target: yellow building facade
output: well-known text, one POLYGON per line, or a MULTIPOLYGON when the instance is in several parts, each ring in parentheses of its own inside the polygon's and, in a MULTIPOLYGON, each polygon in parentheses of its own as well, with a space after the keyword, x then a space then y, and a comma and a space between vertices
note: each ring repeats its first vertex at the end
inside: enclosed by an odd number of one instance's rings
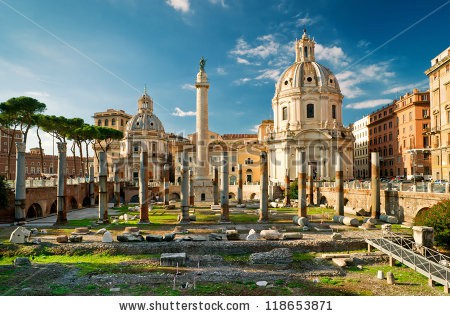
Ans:
POLYGON ((450 46, 447 49, 431 60, 431 67, 424 72, 429 77, 430 91, 430 101, 431 127, 430 132, 431 136, 432 156, 432 177, 434 181, 439 179, 450 180, 450 46))

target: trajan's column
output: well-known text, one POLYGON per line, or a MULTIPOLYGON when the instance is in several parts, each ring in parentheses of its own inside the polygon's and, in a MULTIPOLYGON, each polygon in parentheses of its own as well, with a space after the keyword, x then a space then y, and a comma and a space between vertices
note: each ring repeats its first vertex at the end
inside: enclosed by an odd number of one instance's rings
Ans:
POLYGON ((213 191, 212 178, 209 173, 208 147, 209 143, 208 114, 208 90, 210 85, 205 70, 206 60, 202 57, 199 64, 200 68, 196 80, 195 85, 197 93, 196 98, 196 138, 196 164, 194 187, 195 201, 213 201, 213 191))

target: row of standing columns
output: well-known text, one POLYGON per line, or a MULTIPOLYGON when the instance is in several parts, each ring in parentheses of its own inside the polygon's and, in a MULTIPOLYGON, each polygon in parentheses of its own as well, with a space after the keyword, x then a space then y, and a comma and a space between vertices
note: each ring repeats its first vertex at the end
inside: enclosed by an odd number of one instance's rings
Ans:
MULTIPOLYGON (((15 217, 16 221, 23 221, 25 217, 25 201, 26 197, 25 182, 25 143, 16 143, 16 178, 15 217)), ((181 223, 189 223, 189 206, 194 204, 194 187, 193 172, 189 170, 187 158, 184 154, 182 165, 181 202, 181 223)), ((57 224, 63 224, 67 222, 67 217, 65 209, 65 196, 64 192, 65 184, 64 172, 66 161, 66 143, 58 143, 58 175, 57 198, 57 224)), ((142 151, 140 157, 139 186, 140 214, 140 222, 149 223, 148 210, 148 157, 148 152, 142 151)), ((99 221, 108 222, 107 197, 106 181, 107 177, 106 152, 99 152, 99 212, 98 217, 99 221)), ((267 152, 262 152, 260 156, 261 177, 260 196, 260 211, 259 222, 268 221, 268 169, 267 152)), ((379 155, 376 151, 371 156, 372 180, 371 186, 372 194, 371 216, 379 219, 380 211, 380 200, 379 155)), ((228 172, 228 155, 224 151, 221 171, 222 187, 220 199, 221 209, 221 222, 229 222, 229 195, 228 172)), ((306 196, 306 173, 305 152, 300 152, 300 171, 298 175, 298 215, 302 217, 306 216, 307 201, 306 196)), ((341 156, 338 152, 336 167, 336 214, 344 215, 343 168, 341 156)), ((169 165, 164 165, 164 203, 168 205, 169 195, 169 165)), ((213 190, 214 204, 219 204, 218 168, 214 166, 213 190)), ((118 180, 118 169, 116 163, 114 167, 114 192, 116 203, 120 203, 120 188, 118 180)), ((238 165, 238 203, 242 203, 242 165, 238 165)), ((313 189, 312 166, 309 166, 309 204, 313 204, 313 189)), ((90 170, 89 193, 92 205, 94 202, 93 166, 90 170)), ((289 192, 290 178, 287 175, 285 181, 286 189, 285 205, 290 205, 289 192)))

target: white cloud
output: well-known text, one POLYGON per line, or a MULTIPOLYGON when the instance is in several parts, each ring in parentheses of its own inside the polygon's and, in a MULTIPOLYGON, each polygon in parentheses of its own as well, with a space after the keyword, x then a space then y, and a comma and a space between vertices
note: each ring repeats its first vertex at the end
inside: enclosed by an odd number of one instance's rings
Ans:
POLYGON ((186 83, 182 85, 182 89, 187 90, 195 91, 194 90, 196 89, 194 84, 192 84, 186 83))
POLYGON ((250 127, 249 131, 254 133, 258 133, 259 125, 258 123, 257 125, 254 125, 251 129, 250 127))
POLYGON ((243 78, 233 81, 233 83, 237 85, 241 85, 246 83, 252 79, 245 77, 247 78, 243 78))
POLYGON ((370 42, 365 40, 359 40, 357 44, 357 47, 360 48, 365 48, 369 46, 370 44, 370 42))
POLYGON ((190 116, 196 116, 196 112, 194 111, 184 111, 179 108, 180 107, 175 107, 175 112, 172 113, 173 116, 183 117, 190 116))
POLYGON ((226 68, 220 67, 219 66, 216 70, 219 75, 226 75, 227 73, 228 72, 224 69, 226 68))
POLYGON ((390 99, 377 99, 373 100, 368 100, 360 102, 349 104, 345 106, 345 108, 356 109, 362 109, 375 108, 381 105, 386 105, 392 102, 392 100, 390 99))
POLYGON ((387 71, 390 66, 388 62, 379 62, 381 63, 374 64, 364 67, 360 69, 361 74, 365 75, 367 78, 372 79, 382 80, 395 76, 394 72, 387 71))
POLYGON ((242 38, 238 39, 234 49, 229 54, 240 56, 244 56, 248 58, 253 57, 264 59, 268 57, 277 53, 280 44, 276 42, 274 36, 269 34, 270 35, 258 36, 257 41, 262 43, 253 47, 249 44, 242 38))
POLYGON ((338 66, 343 67, 347 66, 349 62, 349 58, 344 52, 342 48, 337 46, 333 46, 327 47, 320 44, 316 44, 315 47, 315 54, 317 58, 317 59, 322 60, 328 61, 334 66, 338 66))
POLYGON ((296 25, 298 27, 303 27, 310 26, 317 23, 320 19, 320 17, 318 16, 314 17, 310 17, 309 13, 302 17, 301 18, 299 13, 296 17, 297 18, 296 25))
POLYGON ((428 88, 429 83, 428 79, 425 79, 419 82, 405 85, 398 85, 386 90, 381 93, 385 95, 388 94, 394 94, 410 92, 415 88, 419 89, 419 90, 428 88))
POLYGON ((225 0, 209 0, 209 2, 216 5, 218 4, 225 8, 229 7, 228 6, 225 2, 225 0))
POLYGON ((254 79, 260 80, 263 79, 270 79, 276 81, 279 79, 281 71, 278 69, 267 69, 261 71, 262 73, 254 79))
POLYGON ((175 9, 175 10, 180 11, 183 13, 185 13, 189 12, 190 8, 190 5, 189 0, 166 0, 166 4, 167 4, 175 9))
POLYGON ((239 57, 236 58, 237 63, 248 65, 251 65, 251 63, 247 60, 243 58, 239 57))

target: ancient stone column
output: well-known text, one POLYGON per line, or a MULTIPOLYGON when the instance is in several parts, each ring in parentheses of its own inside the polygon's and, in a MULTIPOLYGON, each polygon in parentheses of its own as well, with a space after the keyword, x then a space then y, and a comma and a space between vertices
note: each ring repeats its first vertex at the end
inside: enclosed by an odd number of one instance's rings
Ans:
POLYGON ((94 184, 94 167, 92 164, 89 168, 89 192, 90 202, 90 206, 94 206, 95 205, 95 201, 94 184))
POLYGON ((208 161, 208 139, 209 135, 208 128, 208 90, 210 85, 204 67, 206 62, 202 59, 204 61, 203 66, 200 64, 200 69, 197 75, 197 79, 195 85, 197 93, 196 102, 196 131, 197 139, 196 144, 197 164, 196 175, 197 179, 207 179, 209 174, 208 161))
POLYGON ((269 220, 268 215, 268 168, 267 153, 263 151, 262 151, 260 155, 260 164, 261 168, 260 175, 261 180, 260 191, 260 216, 258 222, 266 222, 269 220))
POLYGON ((140 152, 140 158, 139 181, 139 190, 140 212, 140 223, 149 223, 148 200, 148 161, 148 151, 144 150, 140 152))
POLYGON ((169 164, 165 164, 163 169, 164 171, 164 205, 169 205, 169 171, 170 169, 169 164))
POLYGON ((25 157, 26 143, 20 142, 16 142, 16 163, 15 186, 15 221, 25 221, 25 211, 26 191, 25 176, 26 178, 25 167, 25 157))
POLYGON ((118 164, 116 163, 115 162, 113 166, 114 178, 114 191, 115 201, 114 206, 118 207, 119 205, 120 207, 120 186, 119 179, 118 164))
POLYGON ((213 187, 213 191, 214 205, 218 205, 219 203, 219 186, 218 181, 219 183, 218 174, 218 167, 216 166, 214 166, 214 172, 213 187))
POLYGON ((336 192, 336 214, 342 216, 344 216, 344 190, 343 173, 342 158, 340 153, 339 150, 336 154, 336 166, 335 170, 336 174, 335 176, 336 180, 336 184, 335 188, 336 192))
POLYGON ((194 183, 193 171, 191 170, 188 171, 189 175, 189 204, 190 206, 194 206, 195 202, 194 183))
POLYGON ((222 158, 221 175, 221 188, 222 186, 221 195, 221 217, 219 222, 224 223, 230 222, 229 217, 229 191, 228 162, 228 152, 224 150, 222 158))
POLYGON ((308 167, 308 204, 310 205, 314 205, 314 196, 313 177, 313 165, 310 164, 308 167))
POLYGON ((305 152, 300 152, 299 162, 300 166, 300 171, 298 174, 298 216, 301 217, 306 217, 307 213, 306 192, 306 156, 305 152))
POLYGON ((188 163, 188 159, 187 154, 183 153, 182 155, 182 159, 181 182, 181 219, 179 223, 182 224, 187 224, 190 222, 189 215, 189 180, 188 163))
POLYGON ((372 152, 371 155, 371 199, 372 197, 371 206, 372 207, 371 216, 373 218, 378 219, 380 215, 380 171, 379 152, 372 152))
POLYGON ((58 180, 57 189, 57 217, 56 224, 62 224, 67 223, 67 218, 65 204, 65 182, 66 160, 66 154, 67 144, 65 143, 59 142, 57 143, 58 153, 58 177, 57 182, 58 180))
POLYGON ((105 152, 101 151, 99 154, 99 211, 98 218, 99 222, 108 222, 107 195, 107 158, 105 152))
POLYGON ((290 199, 290 184, 289 171, 290 170, 286 169, 285 182, 285 193, 284 204, 286 207, 290 207, 291 206, 290 199))
POLYGON ((237 202, 238 204, 242 204, 243 202, 243 183, 242 168, 242 164, 238 164, 238 181, 237 198, 237 202))

